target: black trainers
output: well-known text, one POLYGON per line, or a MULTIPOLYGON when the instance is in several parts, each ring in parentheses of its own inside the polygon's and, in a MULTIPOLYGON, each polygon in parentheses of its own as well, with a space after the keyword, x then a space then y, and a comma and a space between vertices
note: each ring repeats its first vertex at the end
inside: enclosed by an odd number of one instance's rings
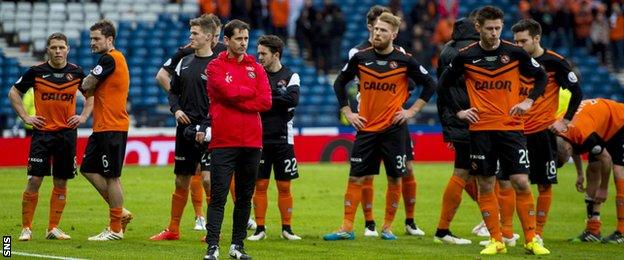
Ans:
POLYGON ((213 246, 209 246, 207 249, 206 255, 204 256, 204 260, 217 260, 219 256, 219 247, 216 245, 211 245, 213 246))
POLYGON ((619 244, 623 244, 624 242, 624 235, 618 231, 614 231, 612 234, 604 238, 603 238, 602 242, 605 243, 619 244))
POLYGON ((595 234, 589 231, 585 230, 579 236, 572 239, 571 238, 571 242, 598 242, 602 241, 602 238, 600 234, 595 234))
POLYGON ((238 259, 252 259, 252 257, 247 254, 244 250, 243 246, 232 244, 230 247, 229 254, 231 258, 238 259))

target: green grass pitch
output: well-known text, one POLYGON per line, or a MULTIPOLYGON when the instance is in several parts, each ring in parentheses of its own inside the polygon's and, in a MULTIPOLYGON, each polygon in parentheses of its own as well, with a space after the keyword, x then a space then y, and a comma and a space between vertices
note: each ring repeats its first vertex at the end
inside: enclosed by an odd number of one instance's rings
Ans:
MULTIPOLYGON (((438 245, 432 242, 440 211, 442 193, 451 173, 452 164, 414 164, 414 170, 418 184, 415 220, 427 234, 424 239, 406 236, 403 230, 404 211, 401 204, 392 230, 400 237, 395 242, 363 237, 363 217, 359 212, 356 219, 356 239, 352 241, 327 242, 322 240, 322 235, 337 229, 342 221, 343 200, 348 170, 348 164, 301 164, 299 168, 301 177, 293 182, 292 188, 294 200, 293 230, 303 237, 302 241, 284 241, 279 238, 280 222, 275 185, 272 180, 269 192, 269 206, 266 223, 269 238, 258 242, 246 242, 246 251, 256 259, 437 259, 457 258, 470 259, 480 258, 478 242, 482 239, 470 234, 471 228, 480 221, 479 212, 475 202, 465 195, 451 228, 456 235, 471 239, 474 244, 467 246, 438 245)), ((69 183, 68 202, 59 227, 72 236, 72 241, 49 241, 44 238, 47 224, 51 180, 47 179, 41 187, 38 206, 34 220, 33 240, 28 242, 17 241, 21 227, 21 197, 26 181, 25 168, 10 168, 0 169, 2 180, 0 191, 2 209, 0 213, 0 235, 13 237, 12 251, 17 252, 68 257, 98 259, 198 259, 205 254, 205 244, 199 241, 204 232, 193 231, 194 219, 190 198, 183 216, 180 241, 153 242, 147 239, 164 229, 169 221, 171 196, 174 177, 171 167, 125 167, 122 179, 125 191, 125 205, 136 217, 128 227, 124 240, 108 242, 89 242, 86 238, 100 232, 108 223, 107 207, 97 193, 81 175, 69 183)), ((571 165, 566 165, 559 173, 559 184, 554 187, 552 208, 544 234, 546 246, 553 252, 548 258, 579 259, 612 259, 621 257, 624 247, 620 245, 588 244, 574 244, 566 241, 581 232, 584 227, 585 208, 582 195, 574 190, 575 174, 571 165)), ((383 174, 375 180, 375 216, 379 226, 383 221, 386 179, 383 174)), ((603 207, 603 234, 611 233, 615 227, 614 190, 612 186, 609 199, 603 207)), ((230 241, 232 202, 228 200, 221 242, 221 254, 225 260, 230 241)), ((499 258, 535 258, 525 254, 520 244, 499 258)), ((515 223, 517 233, 522 233, 516 216, 515 223)))

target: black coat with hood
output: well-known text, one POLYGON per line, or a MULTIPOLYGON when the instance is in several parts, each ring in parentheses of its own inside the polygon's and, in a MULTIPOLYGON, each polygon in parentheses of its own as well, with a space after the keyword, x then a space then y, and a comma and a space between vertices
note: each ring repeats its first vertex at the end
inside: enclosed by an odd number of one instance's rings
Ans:
MULTIPOLYGON (((469 142, 468 123, 461 120, 451 110, 448 106, 449 102, 454 102, 460 105, 461 109, 466 109, 470 107, 463 76, 456 80, 456 85, 448 89, 448 92, 439 92, 437 102, 438 113, 443 130, 444 142, 461 142, 465 143, 469 142)), ((472 43, 479 41, 480 37, 474 26, 474 22, 464 18, 455 22, 452 34, 452 40, 447 43, 443 48, 440 54, 439 66, 437 72, 438 78, 446 68, 447 69, 452 60, 458 55, 460 49, 467 46, 472 43)))

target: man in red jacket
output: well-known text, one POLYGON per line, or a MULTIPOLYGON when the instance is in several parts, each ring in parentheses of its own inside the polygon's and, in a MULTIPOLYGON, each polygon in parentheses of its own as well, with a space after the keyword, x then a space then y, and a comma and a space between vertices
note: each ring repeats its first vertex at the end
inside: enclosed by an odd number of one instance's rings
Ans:
POLYGON ((208 78, 207 91, 210 101, 209 115, 212 121, 212 139, 209 145, 211 152, 211 202, 208 208, 208 218, 206 242, 209 245, 204 259, 216 259, 219 255, 219 240, 225 202, 230 182, 234 173, 236 181, 235 193, 236 197, 233 216, 233 232, 229 255, 237 259, 252 259, 244 252, 243 241, 246 236, 246 228, 250 213, 251 203, 261 154, 262 142, 262 124, 259 112, 268 111, 271 107, 271 91, 266 73, 261 65, 257 63, 253 57, 246 54, 249 40, 249 25, 239 20, 232 20, 224 26, 224 41, 228 47, 227 52, 223 52, 207 66, 207 74, 208 78))

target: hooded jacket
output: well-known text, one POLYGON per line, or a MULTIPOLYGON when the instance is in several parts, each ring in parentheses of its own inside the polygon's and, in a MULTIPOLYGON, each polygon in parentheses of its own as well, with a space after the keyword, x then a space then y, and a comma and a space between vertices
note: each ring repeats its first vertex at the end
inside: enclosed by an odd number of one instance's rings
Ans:
POLYGON ((265 70, 252 56, 245 54, 240 62, 235 58, 228 57, 228 52, 221 52, 219 56, 208 64, 206 71, 208 77, 207 90, 211 105, 209 111, 212 123, 212 138, 208 149, 241 147, 250 148, 262 148, 262 124, 259 112, 268 111, 272 106, 271 91, 265 70))
MULTIPOLYGON (((456 85, 448 89, 448 92, 438 92, 437 106, 443 133, 444 141, 449 142, 469 142, 468 124, 457 117, 448 107, 449 102, 453 102, 460 105, 464 110, 470 107, 463 76, 456 80, 456 85)), ((472 21, 464 18, 455 22, 452 34, 452 40, 447 43, 443 48, 440 54, 440 60, 437 72, 438 78, 446 68, 447 69, 450 63, 458 54, 460 49, 480 39, 479 33, 476 30, 472 21)))

